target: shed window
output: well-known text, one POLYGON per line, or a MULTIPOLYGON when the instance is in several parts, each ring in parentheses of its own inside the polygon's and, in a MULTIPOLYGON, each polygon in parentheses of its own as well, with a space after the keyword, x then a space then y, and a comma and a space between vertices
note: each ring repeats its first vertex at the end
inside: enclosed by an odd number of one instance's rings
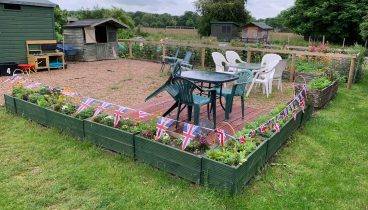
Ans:
POLYGON ((4 4, 4 9, 11 10, 21 10, 21 5, 17 4, 4 4))

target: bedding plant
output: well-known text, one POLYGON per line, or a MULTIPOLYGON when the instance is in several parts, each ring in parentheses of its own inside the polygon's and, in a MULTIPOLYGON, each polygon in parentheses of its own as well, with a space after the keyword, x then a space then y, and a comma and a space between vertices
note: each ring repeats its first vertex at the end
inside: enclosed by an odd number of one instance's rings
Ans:
MULTIPOLYGON (((275 131, 274 129, 270 129, 268 128, 265 133, 261 134, 257 133, 257 134, 253 136, 247 137, 245 143, 240 143, 233 139, 229 140, 224 147, 219 147, 212 150, 207 151, 206 155, 209 158, 223 163, 228 165, 235 166, 240 165, 246 161, 247 156, 255 150, 267 138, 271 137, 275 131)), ((259 116, 256 120, 247 125, 239 132, 235 136, 235 138, 239 138, 247 134, 251 131, 258 128, 263 124, 280 113, 285 109, 285 105, 280 105, 267 114, 259 116)), ((280 119, 278 123, 281 129, 291 118, 292 113, 290 111, 288 117, 280 119)), ((297 110, 299 109, 296 105, 297 110)))

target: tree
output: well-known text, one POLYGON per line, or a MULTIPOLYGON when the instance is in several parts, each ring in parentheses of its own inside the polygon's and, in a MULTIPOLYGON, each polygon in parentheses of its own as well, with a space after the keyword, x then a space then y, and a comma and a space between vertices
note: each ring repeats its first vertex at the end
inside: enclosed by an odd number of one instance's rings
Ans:
POLYGON ((363 22, 360 25, 360 35, 362 36, 363 40, 368 40, 368 14, 363 18, 363 22))
POLYGON ((245 9, 246 0, 198 0, 195 4, 197 10, 201 15, 199 22, 198 29, 201 35, 210 35, 210 21, 230 21, 242 24, 249 22, 250 18, 249 12, 245 9))
POLYGON ((62 37, 63 31, 63 26, 68 23, 68 18, 67 20, 68 14, 66 10, 61 10, 59 6, 56 6, 54 9, 54 14, 55 26, 55 30, 56 36, 59 41, 63 39, 62 37))
POLYGON ((368 0, 343 0, 345 1, 337 0, 296 0, 294 6, 283 12, 283 14, 286 26, 295 32, 304 35, 306 38, 310 36, 316 39, 321 39, 324 35, 328 41, 336 42, 340 42, 345 38, 348 43, 352 43, 362 40, 359 34, 359 25, 363 20, 363 16, 365 15, 368 8, 368 0))
POLYGON ((123 23, 127 24, 130 28, 134 28, 134 22, 130 16, 124 11, 123 10, 116 7, 110 8, 112 9, 108 9, 97 7, 95 7, 91 10, 87 9, 83 9, 76 11, 69 12, 71 15, 76 17, 79 19, 90 19, 109 18, 111 17, 118 20, 123 23))

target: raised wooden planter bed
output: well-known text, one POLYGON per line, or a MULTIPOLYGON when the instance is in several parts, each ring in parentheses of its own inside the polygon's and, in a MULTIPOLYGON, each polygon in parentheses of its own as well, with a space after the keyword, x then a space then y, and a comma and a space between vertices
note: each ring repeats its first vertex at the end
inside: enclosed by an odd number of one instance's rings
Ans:
POLYGON ((176 148, 146 139, 140 136, 136 135, 134 140, 135 144, 135 158, 146 163, 170 173, 188 180, 199 185, 201 177, 201 166, 202 158, 201 156, 197 156, 188 152, 182 151, 176 148))
POLYGON ((71 135, 78 138, 84 138, 84 127, 83 120, 78 119, 74 117, 61 113, 51 110, 47 110, 46 112, 46 116, 48 120, 48 126, 56 128, 67 134, 71 135))
POLYGON ((309 94, 313 95, 314 103, 314 107, 317 108, 322 108, 331 100, 336 96, 338 89, 338 82, 336 81, 334 81, 331 85, 321 90, 311 90, 310 89, 309 94))
POLYGON ((233 195, 239 193, 244 185, 249 181, 264 164, 266 160, 268 142, 264 141, 261 145, 259 145, 255 151, 248 155, 247 161, 240 165, 235 167, 224 164, 210 159, 206 157, 203 157, 202 164, 202 173, 201 184, 209 187, 228 192, 233 195))
MULTIPOLYGON (((314 109, 314 103, 313 98, 308 98, 307 105, 304 111, 302 119, 301 125, 303 125, 308 121, 311 119, 314 109)), ((313 97, 312 95, 311 97, 313 97)))
POLYGON ((290 120, 286 123, 284 125, 280 131, 279 133, 274 133, 271 137, 266 140, 268 142, 267 153, 266 159, 269 160, 280 148, 295 131, 300 127, 303 115, 303 111, 299 111, 297 114, 296 120, 293 119, 295 118, 288 119, 290 120))
POLYGON ((85 138, 102 147, 106 148, 115 152, 124 154, 129 156, 134 157, 134 135, 125 131, 111 127, 101 124, 86 120, 84 120, 84 128, 85 138))
POLYGON ((5 104, 6 110, 11 113, 16 113, 16 105, 14 97, 4 94, 5 104))
POLYGON ((25 118, 29 119, 38 123, 45 126, 48 126, 48 119, 46 115, 46 113, 47 109, 37 105, 24 100, 19 99, 14 97, 17 110, 17 114, 25 118))

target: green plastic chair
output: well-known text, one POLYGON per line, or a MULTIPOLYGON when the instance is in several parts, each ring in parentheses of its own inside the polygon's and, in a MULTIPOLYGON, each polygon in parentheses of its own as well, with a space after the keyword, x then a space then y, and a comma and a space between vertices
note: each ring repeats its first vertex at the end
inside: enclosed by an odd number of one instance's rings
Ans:
MULTIPOLYGON (((235 75, 239 76, 239 79, 235 81, 234 86, 230 89, 222 89, 221 96, 225 98, 226 102, 225 113, 225 120, 229 120, 229 115, 232 111, 233 100, 234 96, 239 96, 241 97, 242 115, 243 120, 244 118, 244 96, 247 90, 247 84, 249 84, 253 79, 253 74, 251 71, 247 70, 243 70, 236 72, 235 75)), ((220 88, 216 88, 216 91, 217 95, 220 95, 220 88)))
MULTIPOLYGON (((191 121, 193 106, 194 108, 194 124, 197 125, 199 124, 200 110, 201 106, 206 105, 207 105, 207 108, 208 118, 210 118, 209 105, 211 101, 210 97, 198 95, 193 93, 193 91, 197 89, 201 92, 209 91, 211 91, 206 89, 206 90, 201 88, 191 81, 184 78, 178 77, 172 79, 173 86, 174 85, 175 85, 178 92, 177 100, 178 104, 177 120, 179 120, 180 112, 184 109, 181 109, 181 106, 184 105, 188 107, 188 120, 191 121)), ((179 124, 177 123, 176 127, 179 124)), ((216 127, 216 125, 213 126, 216 127)), ((215 115, 214 118, 216 117, 215 115)))

